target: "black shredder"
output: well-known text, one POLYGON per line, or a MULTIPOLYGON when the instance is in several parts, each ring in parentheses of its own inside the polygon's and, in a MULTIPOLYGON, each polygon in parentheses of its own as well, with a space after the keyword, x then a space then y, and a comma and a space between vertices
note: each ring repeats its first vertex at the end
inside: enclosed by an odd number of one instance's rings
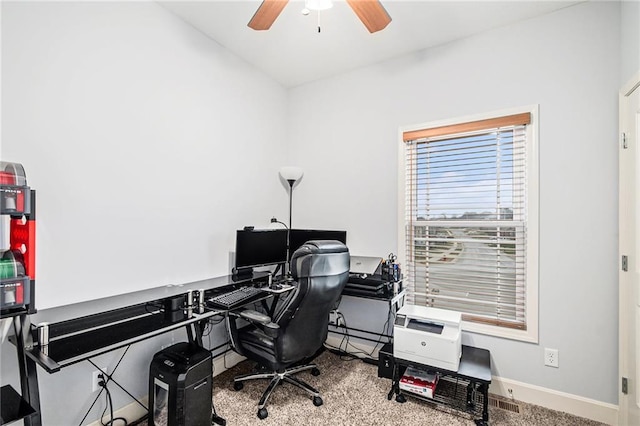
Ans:
POLYGON ((212 358, 209 351, 194 344, 185 342, 175 344, 160 351, 155 354, 150 366, 149 383, 149 417, 148 422, 150 426, 199 426, 211 424, 212 402, 212 358))

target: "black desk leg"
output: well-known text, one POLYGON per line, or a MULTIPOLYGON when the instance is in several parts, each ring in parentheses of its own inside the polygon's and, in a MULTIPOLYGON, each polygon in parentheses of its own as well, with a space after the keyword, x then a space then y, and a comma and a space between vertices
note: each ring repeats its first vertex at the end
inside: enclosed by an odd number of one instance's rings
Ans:
POLYGON ((39 392, 36 363, 28 357, 25 352, 25 347, 32 347, 33 343, 30 332, 30 321, 28 315, 22 315, 14 317, 14 330, 16 341, 17 356, 19 364, 19 369, 21 384, 22 397, 35 411, 35 413, 24 418, 24 426, 41 426, 41 420, 39 392))
POLYGON ((204 327, 206 326, 206 324, 192 323, 193 324, 186 325, 186 329, 188 340, 190 344, 196 344, 200 347, 204 347, 202 339, 204 327))
POLYGON ((476 425, 481 426, 489 426, 488 399, 488 385, 484 384, 480 384, 478 391, 482 392, 483 398, 483 403, 482 420, 479 419, 475 420, 476 425))
POLYGON ((466 401, 467 407, 468 409, 472 409, 474 405, 473 394, 474 384, 475 383, 471 382, 467 385, 466 394, 466 401))
POLYGON ((394 393, 396 389, 397 375, 398 366, 394 364, 392 368, 392 383, 391 388, 387 396, 387 400, 391 400, 394 393))
MULTIPOLYGON (((186 326, 186 330, 188 338, 190 344, 197 344, 199 347, 204 348, 203 342, 203 338, 204 330, 206 327, 207 321, 199 321, 199 322, 190 324, 186 326)), ((215 408, 212 400, 212 409, 211 418, 210 422, 212 426, 226 426, 226 419, 216 414, 215 408)))
POLYGON ((394 362, 393 371, 392 387, 387 397, 390 401, 395 392, 396 398, 395 398, 396 402, 402 403, 406 402, 406 397, 400 393, 399 380, 400 382, 400 372, 401 368, 394 362))

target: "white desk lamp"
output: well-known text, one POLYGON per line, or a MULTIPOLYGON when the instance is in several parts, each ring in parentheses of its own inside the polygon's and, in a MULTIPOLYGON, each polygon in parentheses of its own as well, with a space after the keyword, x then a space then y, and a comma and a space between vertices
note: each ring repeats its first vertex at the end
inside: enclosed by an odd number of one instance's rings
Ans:
MULTIPOLYGON (((286 166, 280 169, 279 173, 282 178, 286 180, 289 184, 289 226, 287 232, 287 251, 286 256, 289 261, 290 255, 290 232, 292 225, 292 197, 293 187, 296 182, 303 177, 303 171, 300 167, 286 166)), ((290 273, 288 261, 285 265, 285 273, 288 281, 292 280, 290 273)))
POLYGON ((289 211, 289 229, 291 229, 292 221, 292 197, 293 187, 296 181, 302 178, 303 174, 303 170, 300 167, 286 166, 280 169, 279 173, 282 178, 286 180, 289 184, 289 202, 290 206, 289 211))

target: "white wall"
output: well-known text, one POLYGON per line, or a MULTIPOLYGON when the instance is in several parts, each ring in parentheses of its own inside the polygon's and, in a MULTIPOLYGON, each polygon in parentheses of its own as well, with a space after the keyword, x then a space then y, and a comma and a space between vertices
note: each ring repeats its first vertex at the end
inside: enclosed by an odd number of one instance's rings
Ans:
MULTIPOLYGON (((47 315, 70 307, 47 308, 170 283, 181 283, 229 273, 229 252, 234 249, 235 230, 245 225, 267 224, 272 215, 284 217, 287 212, 287 194, 276 173, 285 158, 287 95, 283 88, 153 2, 28 2, 16 3, 2 2, 2 159, 23 163, 30 186, 37 190, 37 315, 34 322, 46 320, 47 315)), ((78 425, 97 394, 91 392, 91 365, 84 362, 50 375, 38 368, 44 425, 78 425)), ((164 345, 187 339, 182 330, 131 346, 114 378, 136 397, 147 395, 147 375, 151 356, 164 345)), ((19 389, 14 347, 6 342, 0 349, 2 385, 10 384, 19 389)), ((96 358, 97 365, 114 368, 124 349, 96 358)), ((133 401, 115 386, 111 386, 116 409, 133 401)), ((84 423, 97 419, 104 407, 104 394, 84 423)), ((215 338, 212 345, 223 343, 215 338)))
POLYGON ((305 169, 305 176, 294 196, 298 210, 295 216, 298 225, 347 228, 349 249, 355 254, 384 256, 397 250, 397 148, 399 127, 534 104, 540 104, 540 180, 539 345, 469 334, 464 343, 491 349, 494 375, 609 403, 617 403, 617 143, 617 94, 620 84, 620 3, 588 2, 540 17, 290 90, 289 142, 292 161, 305 169), (544 347, 559 349, 560 369, 543 367, 544 347))
POLYGON ((636 1, 621 1, 621 85, 625 84, 640 71, 640 2, 636 1))
MULTIPOLYGON (((228 272, 228 252, 233 249, 233 229, 287 216, 287 193, 275 176, 285 157, 305 169, 305 176, 294 194, 294 226, 347 229, 350 249, 356 254, 383 256, 396 249, 397 137, 400 126, 537 103, 541 110, 540 345, 536 345, 467 334, 464 342, 491 349, 495 375, 608 402, 617 402, 617 91, 638 58, 620 64, 620 37, 637 34, 621 13, 638 5, 600 2, 589 3, 291 90, 288 94, 273 82, 153 3, 2 3, 2 159, 24 163, 31 186, 38 190, 38 309, 173 282, 180 282, 228 272), (560 349, 560 369, 542 367, 543 347, 560 349)), ((82 363, 52 375, 39 371, 44 424, 77 424, 94 397, 89 393, 91 365, 82 363)), ((116 377, 137 396, 146 395, 146 371, 152 353, 169 342, 185 339, 179 331, 132 347, 116 377)), ((17 382, 13 346, 4 343, 1 354, 2 384, 17 382)), ((102 356, 97 362, 113 367, 120 352, 102 356)), ((120 407, 131 401, 116 391, 115 406, 120 407)), ((621 44, 628 52, 637 47, 637 41, 621 44)))
POLYGON ((285 216, 287 195, 276 174, 285 156, 286 90, 153 2, 3 3, 2 30, 2 160, 21 162, 27 171, 28 184, 38 192, 37 265, 37 307, 41 309, 160 285, 193 281, 229 273, 229 251, 234 249, 235 229, 268 222, 271 215, 285 216))

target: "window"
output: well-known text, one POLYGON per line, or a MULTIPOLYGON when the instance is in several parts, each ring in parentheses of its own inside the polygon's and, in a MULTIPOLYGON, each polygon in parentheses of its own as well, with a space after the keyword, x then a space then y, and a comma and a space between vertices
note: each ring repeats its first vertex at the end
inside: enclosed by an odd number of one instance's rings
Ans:
POLYGON ((402 147, 404 162, 401 183, 404 195, 404 213, 401 217, 401 239, 404 247, 403 270, 410 303, 462 312, 465 330, 537 342, 537 160, 535 134, 532 124, 538 108, 508 112, 510 113, 420 126, 402 133, 402 147))

